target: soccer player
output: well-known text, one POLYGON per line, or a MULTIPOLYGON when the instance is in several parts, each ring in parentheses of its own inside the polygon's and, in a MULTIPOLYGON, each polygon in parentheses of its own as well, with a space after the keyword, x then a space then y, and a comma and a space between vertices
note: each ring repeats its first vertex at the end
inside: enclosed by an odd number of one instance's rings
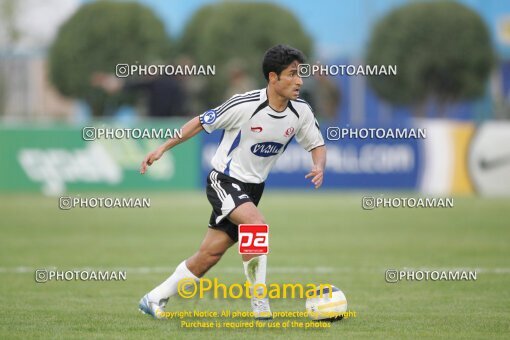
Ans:
MULTIPOLYGON (((298 96, 303 82, 298 73, 298 68, 305 58, 301 51, 285 45, 278 45, 269 49, 264 55, 262 68, 267 84, 266 88, 234 96, 223 104, 192 119, 182 127, 182 139, 172 138, 146 156, 141 165, 141 175, 167 151, 204 130, 208 133, 218 129, 223 130, 223 136, 211 163, 213 168, 208 175, 206 193, 213 210, 204 240, 196 253, 179 264, 172 275, 142 298, 138 306, 141 311, 160 319, 164 314, 164 308, 169 298, 178 293, 178 282, 183 279, 198 280, 221 259, 222 255, 238 240, 238 224, 266 224, 265 219, 257 207, 262 195, 265 181, 272 167, 294 137, 303 148, 311 153, 313 167, 307 176, 317 189, 322 185, 326 158, 326 150, 323 138, 311 107, 298 96)), ((262 287, 266 282, 267 255, 242 254, 245 275, 252 286, 262 287)), ((251 305, 256 319, 272 319, 268 298, 259 298, 262 294, 252 294, 251 305)))

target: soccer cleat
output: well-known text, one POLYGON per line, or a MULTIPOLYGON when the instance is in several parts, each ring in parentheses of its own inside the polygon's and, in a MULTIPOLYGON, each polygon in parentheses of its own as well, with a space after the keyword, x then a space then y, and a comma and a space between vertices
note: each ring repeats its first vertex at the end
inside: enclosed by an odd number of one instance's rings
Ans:
POLYGON ((148 293, 140 300, 139 305, 139 309, 143 314, 147 314, 150 315, 156 319, 165 319, 165 309, 164 311, 165 303, 167 301, 161 300, 161 303, 158 303, 150 301, 148 297, 148 293))
POLYGON ((269 300, 266 296, 266 298, 260 298, 252 297, 251 300, 251 304, 255 319, 258 320, 269 320, 273 319, 269 304, 269 300))

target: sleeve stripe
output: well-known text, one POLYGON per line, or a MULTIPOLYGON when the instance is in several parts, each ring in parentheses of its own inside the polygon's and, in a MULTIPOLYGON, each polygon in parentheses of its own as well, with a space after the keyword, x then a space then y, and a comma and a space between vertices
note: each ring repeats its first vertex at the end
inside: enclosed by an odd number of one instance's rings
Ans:
POLYGON ((223 108, 224 108, 231 103, 238 100, 252 98, 258 97, 261 95, 258 93, 251 93, 253 94, 241 95, 236 95, 215 109, 216 112, 219 112, 223 110, 223 108))
POLYGON ((222 111, 217 113, 216 118, 220 117, 220 116, 231 108, 244 103, 256 101, 259 101, 259 97, 252 99, 245 99, 234 102, 229 106, 224 108, 222 111))

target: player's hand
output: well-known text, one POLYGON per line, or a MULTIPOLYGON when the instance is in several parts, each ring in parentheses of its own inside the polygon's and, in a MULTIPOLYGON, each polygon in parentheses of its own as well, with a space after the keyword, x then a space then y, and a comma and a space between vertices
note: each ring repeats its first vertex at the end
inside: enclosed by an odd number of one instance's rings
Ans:
POLYGON ((140 172, 142 175, 146 172, 148 166, 150 166, 156 161, 160 159, 164 152, 164 150, 160 148, 156 149, 156 150, 151 152, 146 156, 141 165, 140 172))
POLYGON ((312 169, 305 177, 305 178, 309 178, 312 177, 312 178, 311 182, 315 185, 315 189, 319 188, 322 185, 323 181, 323 169, 319 167, 316 165, 314 165, 312 169))

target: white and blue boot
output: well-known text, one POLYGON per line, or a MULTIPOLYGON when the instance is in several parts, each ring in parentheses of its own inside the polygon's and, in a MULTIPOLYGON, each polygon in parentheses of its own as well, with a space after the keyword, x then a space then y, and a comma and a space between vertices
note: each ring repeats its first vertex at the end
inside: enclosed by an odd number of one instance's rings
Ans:
POLYGON ((139 305, 139 311, 143 313, 144 314, 151 315, 153 318, 158 319, 165 319, 165 312, 164 308, 168 299, 164 300, 161 300, 159 303, 155 302, 149 300, 148 294, 147 294, 140 300, 139 305))

